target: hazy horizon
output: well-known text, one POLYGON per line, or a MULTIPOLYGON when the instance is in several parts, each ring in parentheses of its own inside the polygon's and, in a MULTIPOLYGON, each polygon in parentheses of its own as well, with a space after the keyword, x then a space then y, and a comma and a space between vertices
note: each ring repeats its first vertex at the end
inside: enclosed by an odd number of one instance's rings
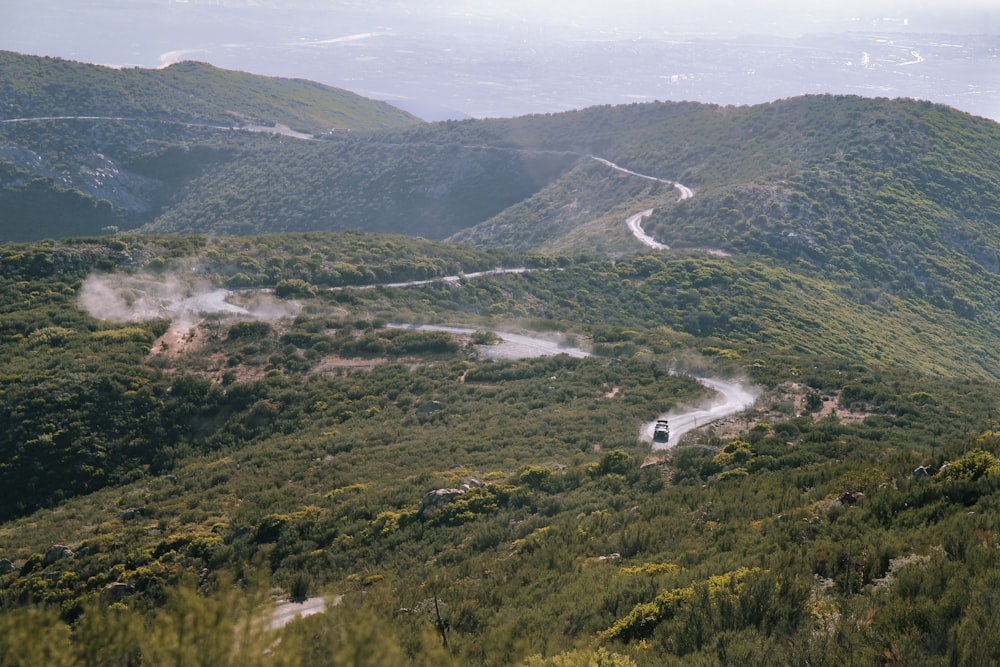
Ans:
POLYGON ((499 0, 322 1, 210 0, 37 0, 30 3, 0 0, 0 49, 119 67, 162 67, 181 60, 201 60, 220 67, 268 75, 310 79, 396 104, 429 119, 553 112, 584 106, 655 100, 691 100, 724 104, 746 104, 817 92, 928 99, 1000 120, 1000 9, 985 0, 961 0, 915 7, 903 2, 740 2, 725 0, 697 4, 632 0, 616 2, 499 0))

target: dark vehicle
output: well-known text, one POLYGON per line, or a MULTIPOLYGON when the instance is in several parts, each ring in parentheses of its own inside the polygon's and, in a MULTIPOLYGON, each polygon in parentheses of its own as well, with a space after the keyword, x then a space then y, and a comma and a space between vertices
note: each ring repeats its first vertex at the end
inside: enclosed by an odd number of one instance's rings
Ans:
POLYGON ((656 422, 653 432, 653 438, 654 442, 668 442, 670 434, 668 420, 662 419, 656 422))

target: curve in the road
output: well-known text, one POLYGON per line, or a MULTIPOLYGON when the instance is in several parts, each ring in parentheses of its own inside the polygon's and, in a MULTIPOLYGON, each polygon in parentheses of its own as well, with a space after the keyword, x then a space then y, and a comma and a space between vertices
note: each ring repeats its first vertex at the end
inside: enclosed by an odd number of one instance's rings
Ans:
POLYGON ((626 219, 626 225, 636 239, 648 247, 658 250, 669 250, 670 246, 657 241, 645 233, 642 227, 642 221, 653 213, 653 209, 651 208, 632 215, 626 219))
MULTIPOLYGON (((640 440, 652 442, 654 450, 664 450, 675 446, 687 432, 744 411, 754 403, 758 394, 754 388, 738 381, 692 376, 704 385, 717 393, 716 397, 694 408, 680 412, 676 411, 660 416, 669 420, 671 435, 666 443, 653 442, 654 421, 643 424, 640 430, 640 440)), ((545 339, 519 334, 496 332, 501 340, 499 345, 485 346, 487 354, 504 358, 518 358, 564 354, 579 358, 590 356, 589 352, 575 347, 567 346, 545 339)), ((452 326, 391 323, 389 327, 445 332, 462 335, 471 335, 476 329, 452 326)))
MULTIPOLYGON (((615 170, 628 175, 673 186, 679 193, 681 201, 694 197, 694 193, 692 189, 677 182, 633 171, 623 167, 609 160, 591 155, 592 159, 615 170)), ((657 241, 644 232, 642 225, 642 221, 653 213, 653 209, 648 209, 632 215, 626 219, 626 226, 637 240, 645 246, 658 250, 670 250, 669 246, 657 241)))
POLYGON ((438 283, 447 283, 456 284, 463 280, 492 275, 509 274, 521 274, 533 271, 547 271, 552 269, 542 268, 531 269, 526 267, 506 268, 499 267, 492 269, 466 273, 459 275, 440 276, 432 278, 391 283, 383 283, 360 285, 353 285, 339 286, 327 288, 328 291, 340 291, 352 289, 366 290, 380 288, 393 288, 419 286, 438 283))
MULTIPOLYGON (((532 336, 507 332, 496 332, 500 339, 498 344, 482 346, 484 356, 500 358, 523 358, 564 354, 577 358, 591 356, 588 352, 579 348, 565 345, 549 340, 532 336)), ((425 331, 433 331, 461 335, 472 335, 477 329, 453 326, 422 324, 388 323, 388 328, 404 328, 425 331)))
MULTIPOLYGON (((269 629, 276 630, 282 628, 296 618, 304 618, 316 614, 325 612, 328 606, 325 599, 321 597, 315 597, 302 601, 287 601, 280 604, 271 611, 268 621, 269 629)), ((337 596, 332 605, 340 604, 342 596, 337 596)))
POLYGON ((653 437, 654 421, 643 425, 640 433, 641 439, 653 442, 652 449, 657 450, 666 450, 678 444, 683 436, 692 430, 720 420, 743 411, 754 403, 758 394, 754 389, 738 382, 708 378, 696 377, 701 383, 717 392, 717 397, 695 409, 679 412, 670 412, 659 418, 669 420, 670 436, 667 442, 654 442, 653 437))

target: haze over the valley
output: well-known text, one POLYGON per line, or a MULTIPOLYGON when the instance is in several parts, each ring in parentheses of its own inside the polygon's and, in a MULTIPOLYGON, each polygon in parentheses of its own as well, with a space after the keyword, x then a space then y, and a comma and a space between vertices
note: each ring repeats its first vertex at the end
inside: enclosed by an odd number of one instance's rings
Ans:
POLYGON ((424 0, 420 1, 220 0, 39 0, 32 2, 0 1, 0 49, 117 66, 162 67, 181 60, 201 60, 224 68, 319 81, 393 103, 427 119, 506 116, 654 100, 691 100, 724 104, 750 104, 813 92, 927 99, 1000 120, 1000 13, 990 0, 921 3, 883 2, 692 2, 637 0, 618 2, 424 0))

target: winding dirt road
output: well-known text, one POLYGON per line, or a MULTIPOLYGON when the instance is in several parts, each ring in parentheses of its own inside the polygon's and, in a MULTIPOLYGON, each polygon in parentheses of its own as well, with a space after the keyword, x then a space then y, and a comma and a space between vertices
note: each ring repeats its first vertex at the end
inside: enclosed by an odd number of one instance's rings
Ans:
MULTIPOLYGON (((715 397, 697 406, 679 411, 673 411, 659 417, 669 419, 671 435, 666 443, 653 442, 654 421, 643 424, 639 434, 640 440, 651 442, 653 450, 665 450, 674 446, 690 431, 741 412, 752 405, 758 396, 756 389, 739 381, 691 376, 717 393, 715 397)), ((566 354, 578 358, 590 356, 585 350, 534 336, 504 332, 495 332, 500 339, 500 344, 477 346, 486 357, 510 359, 566 354)), ((476 329, 452 326, 391 323, 388 327, 443 332, 459 335, 471 335, 476 329)))
POLYGON ((669 250, 670 246, 659 242, 646 234, 642 228, 641 224, 644 219, 653 213, 653 209, 651 208, 635 214, 626 219, 626 225, 637 240, 649 247, 658 250, 669 250))
MULTIPOLYGON (((590 356, 588 352, 576 347, 564 345, 558 342, 535 336, 506 332, 496 332, 500 340, 497 344, 477 346, 482 355, 489 358, 506 359, 515 359, 566 354, 572 357, 579 358, 590 356)), ((388 328, 401 328, 428 331, 443 332, 458 335, 470 335, 478 330, 469 328, 450 326, 389 323, 388 328)))
MULTIPOLYGON (((636 239, 648 247, 658 250, 670 250, 669 246, 657 241, 645 233, 642 228, 642 221, 653 213, 653 209, 651 208, 632 215, 626 219, 626 225, 636 239)), ((677 182, 633 171, 623 167, 603 158, 592 156, 590 157, 596 161, 622 173, 647 180, 672 185, 680 194, 680 200, 691 199, 694 195, 693 190, 677 182)))
MULTIPOLYGON (((279 604, 271 613, 268 620, 269 628, 273 630, 280 629, 296 618, 303 618, 326 611, 328 605, 323 597, 315 597, 299 602, 287 601, 279 604)), ((336 605, 340 603, 342 596, 337 596, 331 604, 336 605)))
POLYGON ((653 442, 653 431, 655 421, 644 424, 640 432, 640 439, 652 442, 652 450, 667 450, 677 445, 683 436, 690 431, 738 413, 751 406, 756 400, 758 393, 753 388, 738 382, 700 377, 696 377, 702 384, 716 391, 718 396, 694 409, 678 412, 671 412, 659 417, 670 422, 670 436, 667 442, 653 442))

